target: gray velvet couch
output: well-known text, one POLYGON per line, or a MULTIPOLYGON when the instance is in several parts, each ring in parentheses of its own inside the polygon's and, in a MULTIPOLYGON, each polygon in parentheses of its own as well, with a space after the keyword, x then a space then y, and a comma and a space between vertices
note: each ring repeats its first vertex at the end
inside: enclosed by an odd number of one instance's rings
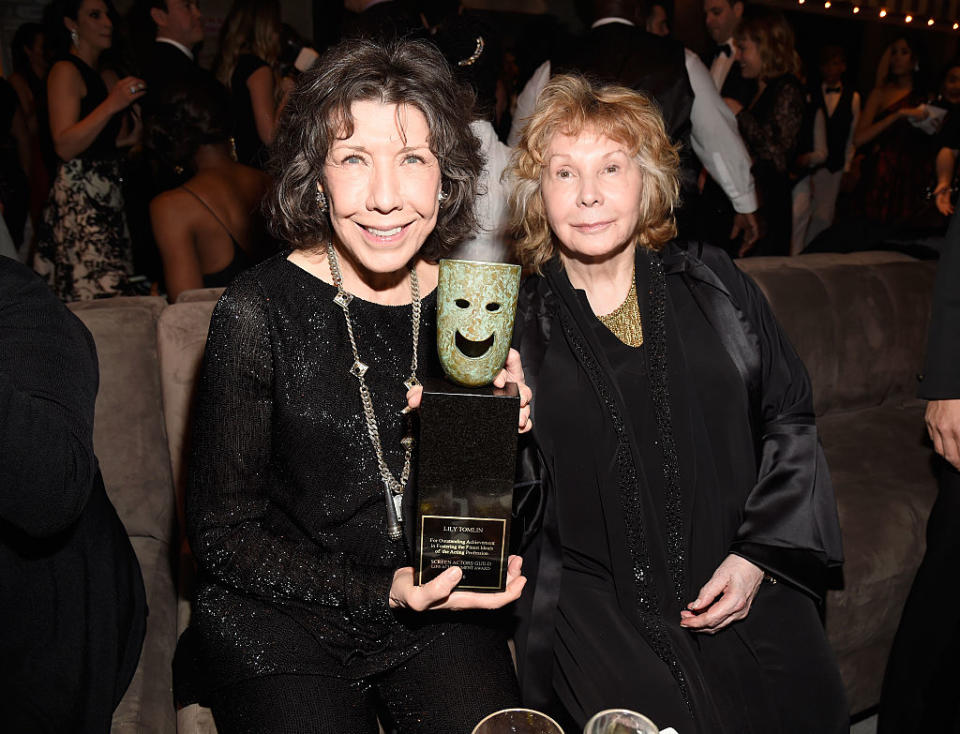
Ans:
MULTIPOLYGON (((923 404, 914 398, 916 373, 921 367, 935 265, 888 252, 742 260, 741 265, 759 284, 809 370, 813 382, 817 415, 837 494, 846 555, 843 589, 829 593, 826 625, 847 686, 852 713, 862 712, 877 703, 884 665, 907 591, 923 551, 925 522, 936 491, 922 421, 923 404)), ((94 335, 100 356, 101 382, 97 405, 95 444, 109 493, 127 528, 143 570, 150 607, 147 636, 138 671, 114 718, 114 732, 215 732, 208 710, 195 706, 176 712, 171 691, 171 661, 177 637, 188 621, 192 562, 179 534, 177 495, 182 497, 185 453, 194 381, 217 292, 209 290, 187 293, 172 307, 157 298, 120 298, 72 306, 94 335)))

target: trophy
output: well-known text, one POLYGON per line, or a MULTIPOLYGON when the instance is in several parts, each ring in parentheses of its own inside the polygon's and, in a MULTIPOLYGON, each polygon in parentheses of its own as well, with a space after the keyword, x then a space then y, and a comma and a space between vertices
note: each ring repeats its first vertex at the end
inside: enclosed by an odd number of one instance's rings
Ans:
POLYGON ((489 384, 503 367, 511 342, 521 270, 520 265, 441 259, 438 289, 437 341, 440 360, 447 378, 424 380, 421 408, 414 565, 417 584, 424 584, 454 565, 464 572, 457 589, 487 592, 503 591, 506 581, 520 398, 515 382, 498 389, 489 384))

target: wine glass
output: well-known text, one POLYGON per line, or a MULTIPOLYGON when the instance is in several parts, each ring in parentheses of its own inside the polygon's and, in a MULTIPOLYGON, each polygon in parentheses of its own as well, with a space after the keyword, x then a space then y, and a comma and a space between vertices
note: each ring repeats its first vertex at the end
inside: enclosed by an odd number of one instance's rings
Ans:
POLYGON ((659 734, 659 728, 648 718, 636 712, 625 709, 611 709, 597 712, 586 724, 583 734, 659 734))
POLYGON ((519 708, 512 708, 495 712, 482 719, 473 730, 472 734, 564 734, 562 728, 550 717, 540 712, 531 709, 519 708))

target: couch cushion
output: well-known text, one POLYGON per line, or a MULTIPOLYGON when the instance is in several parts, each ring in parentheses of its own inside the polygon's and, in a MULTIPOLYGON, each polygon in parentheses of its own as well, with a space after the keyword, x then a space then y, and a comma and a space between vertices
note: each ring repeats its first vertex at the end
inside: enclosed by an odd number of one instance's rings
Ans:
POLYGON ((217 301, 224 291, 225 287, 207 287, 182 291, 176 299, 176 303, 183 303, 201 301, 217 301))
POLYGON ((176 620, 177 600, 170 559, 171 548, 167 543, 151 538, 131 538, 146 584, 148 609, 147 628, 139 663, 133 678, 123 698, 114 713, 111 734, 140 734, 147 732, 158 734, 174 734, 176 730, 176 713, 173 701, 172 684, 172 660, 177 638, 176 620))
POLYGON ((191 412, 196 380, 206 341, 207 332, 215 301, 202 301, 178 303, 165 309, 157 326, 157 343, 163 399, 163 414, 174 483, 178 500, 178 507, 181 513, 185 488, 191 412))
POLYGON ((829 592, 827 603, 827 631, 847 683, 853 712, 877 703, 885 659, 891 645, 905 599, 924 551, 926 519, 936 494, 936 481, 931 468, 931 452, 925 437, 922 402, 916 401, 902 407, 891 405, 851 412, 832 413, 817 419, 836 493, 845 554, 843 591, 829 592), (880 661, 874 668, 859 668, 852 662, 867 655, 880 661))
POLYGON ((780 323, 808 368, 812 381, 817 416, 833 410, 846 410, 879 405, 889 400, 902 400, 916 393, 916 376, 922 365, 935 264, 912 259, 899 253, 875 252, 871 253, 806 255, 790 258, 756 258, 737 261, 741 268, 752 276, 768 298, 780 323))
POLYGON ((164 299, 155 297, 123 297, 71 304, 71 308, 94 335, 99 359, 100 381, 95 413, 94 446, 103 474, 107 492, 130 536, 150 537, 169 542, 175 535, 174 500, 162 410, 156 342, 156 322, 166 303, 164 299))

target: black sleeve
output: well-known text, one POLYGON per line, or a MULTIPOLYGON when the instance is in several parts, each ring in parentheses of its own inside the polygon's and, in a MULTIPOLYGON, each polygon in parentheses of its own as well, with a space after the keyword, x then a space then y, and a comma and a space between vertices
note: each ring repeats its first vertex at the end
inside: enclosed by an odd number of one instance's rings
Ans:
POLYGON ((827 579, 827 569, 842 564, 842 545, 834 491, 815 422, 811 384, 805 367, 779 326, 768 303, 757 285, 726 257, 707 262, 728 287, 755 335, 760 357, 760 384, 758 389, 755 433, 758 446, 757 482, 746 496, 740 526, 730 551, 748 559, 775 576, 785 580, 815 596, 822 596, 827 579))
POLYGON ((267 516, 272 505, 271 487, 282 480, 283 469, 274 465, 272 436, 274 404, 273 350, 268 299, 261 294, 253 278, 240 278, 226 291, 213 312, 198 388, 186 506, 186 518, 190 545, 203 571, 220 583, 261 598, 297 600, 317 605, 342 608, 356 618, 385 621, 391 617, 387 599, 394 571, 358 562, 353 556, 323 550, 314 544, 278 535, 268 527, 267 516))
POLYGON ((93 339, 80 321, 55 297, 48 287, 25 267, 0 256, 0 519, 37 538, 52 535, 71 526, 82 514, 98 471, 93 449, 94 408, 98 382, 98 367, 93 339))
POLYGON ((775 93, 771 114, 766 118, 758 117, 749 109, 743 109, 737 116, 738 126, 751 154, 756 161, 766 161, 780 174, 786 173, 793 162, 793 158, 801 128, 804 110, 804 98, 799 86, 785 82, 775 93))
POLYGON ((925 364, 918 391, 919 397, 934 400, 960 398, 960 212, 953 216, 946 237, 938 268, 934 290, 925 364))

